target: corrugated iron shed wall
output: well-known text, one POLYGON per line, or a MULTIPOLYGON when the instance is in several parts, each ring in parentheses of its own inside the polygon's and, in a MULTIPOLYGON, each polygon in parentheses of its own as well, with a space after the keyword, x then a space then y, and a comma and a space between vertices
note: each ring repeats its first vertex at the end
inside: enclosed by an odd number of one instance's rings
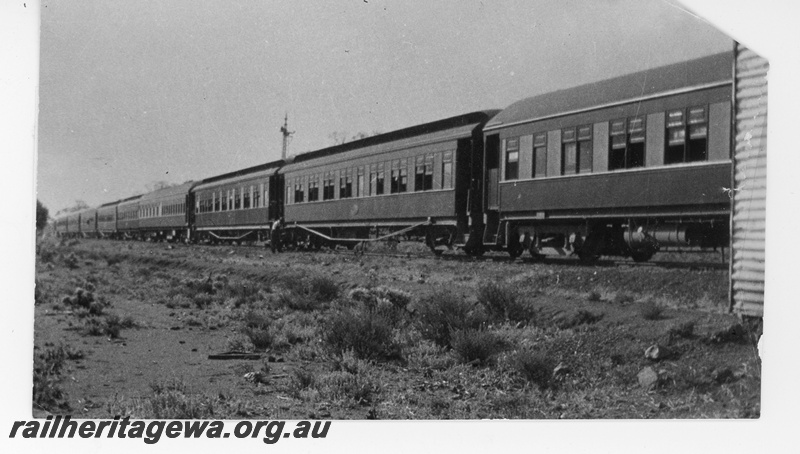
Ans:
POLYGON ((737 43, 735 64, 735 124, 732 238, 731 293, 733 311, 739 315, 763 317, 765 270, 766 176, 767 134, 767 83, 768 61, 743 46, 737 43))

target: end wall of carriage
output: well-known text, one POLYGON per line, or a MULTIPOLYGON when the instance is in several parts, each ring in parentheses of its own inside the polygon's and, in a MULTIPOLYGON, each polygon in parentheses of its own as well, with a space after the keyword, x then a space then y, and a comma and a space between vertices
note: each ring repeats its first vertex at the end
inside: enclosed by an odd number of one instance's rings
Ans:
POLYGON ((762 317, 764 301, 765 263, 767 119, 767 84, 768 62, 741 44, 737 44, 734 66, 735 82, 734 157, 732 198, 731 273, 731 303, 733 312, 743 316, 762 317))

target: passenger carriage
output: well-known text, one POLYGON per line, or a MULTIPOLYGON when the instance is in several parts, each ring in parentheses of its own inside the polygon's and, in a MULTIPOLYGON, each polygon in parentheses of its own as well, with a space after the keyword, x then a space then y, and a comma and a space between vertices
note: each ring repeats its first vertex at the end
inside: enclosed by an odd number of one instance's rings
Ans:
POLYGON ((672 247, 714 248, 727 246, 730 219, 731 139, 732 54, 723 53, 529 98, 518 102, 499 113, 485 126, 485 228, 483 236, 484 249, 506 250, 514 257, 527 250, 535 256, 545 253, 576 254, 590 261, 601 255, 629 256, 638 261, 647 260, 657 251, 672 247))
POLYGON ((194 188, 194 233, 196 241, 211 242, 238 242, 265 241, 269 236, 272 222, 280 217, 282 211, 281 196, 282 192, 281 177, 276 173, 282 162, 278 161, 206 179, 194 188))
POLYGON ((194 186, 195 182, 189 182, 176 186, 157 190, 141 196, 138 200, 138 227, 136 231, 140 238, 155 241, 188 241, 191 237, 191 229, 193 217, 191 190, 194 186))
POLYGON ((101 238, 115 237, 117 232, 117 206, 119 202, 115 201, 101 205, 97 210, 97 236, 101 238))
POLYGON ((97 208, 90 208, 80 212, 80 236, 86 238, 97 237, 97 208))
POLYGON ((470 224, 469 215, 480 210, 480 197, 469 198, 472 191, 479 191, 480 159, 482 152, 481 128, 498 111, 487 111, 466 114, 300 155, 281 169, 284 179, 284 205, 286 225, 295 242, 313 247, 342 245, 351 246, 361 242, 406 238, 424 239, 431 249, 440 252, 442 248, 464 243, 470 224))
POLYGON ((117 205, 117 228, 116 237, 120 239, 132 239, 138 237, 139 225, 139 202, 142 197, 140 194, 120 201, 117 205))

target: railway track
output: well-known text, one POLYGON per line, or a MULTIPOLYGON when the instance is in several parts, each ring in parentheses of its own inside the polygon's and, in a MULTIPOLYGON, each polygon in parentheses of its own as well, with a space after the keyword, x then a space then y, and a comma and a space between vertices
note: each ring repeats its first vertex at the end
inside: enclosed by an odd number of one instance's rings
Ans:
MULTIPOLYGON (((353 249, 341 248, 332 249, 326 248, 318 251, 297 249, 282 252, 279 254, 328 254, 346 256, 386 257, 404 259, 419 259, 435 261, 516 263, 522 265, 537 264, 578 267, 620 267, 680 269, 701 269, 724 270, 728 268, 727 260, 723 261, 706 260, 713 254, 687 253, 702 256, 702 260, 671 260, 667 259, 659 260, 658 255, 652 260, 647 262, 636 262, 630 259, 600 259, 591 263, 585 263, 573 256, 546 256, 534 258, 526 254, 515 259, 502 252, 490 252, 478 257, 466 255, 463 251, 445 251, 439 255, 435 255, 428 250, 422 251, 378 251, 362 250, 357 247, 353 249)), ((250 248, 264 252, 265 245, 238 245, 242 248, 250 248)), ((226 247, 221 245, 198 245, 212 247, 226 247)), ((267 250, 266 254, 272 253, 267 250)))

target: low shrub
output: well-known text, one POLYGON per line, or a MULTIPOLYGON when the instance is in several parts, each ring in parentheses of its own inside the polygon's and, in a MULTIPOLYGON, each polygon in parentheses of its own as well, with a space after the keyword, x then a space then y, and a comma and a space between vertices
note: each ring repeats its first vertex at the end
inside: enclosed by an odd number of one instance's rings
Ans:
POLYGON ((78 260, 74 253, 70 253, 69 255, 64 258, 64 265, 69 269, 75 269, 79 267, 78 260))
POLYGON ((453 351, 460 362, 480 366, 487 365, 494 360, 495 356, 504 351, 508 348, 508 342, 499 335, 491 331, 472 329, 467 329, 463 330, 458 330, 452 333, 452 345, 453 351))
POLYGON ((214 304, 215 298, 211 294, 207 293, 200 292, 195 294, 191 299, 195 306, 199 309, 205 309, 214 304))
POLYGON ((588 293, 587 297, 587 301, 593 302, 597 302, 601 301, 601 294, 597 291, 592 291, 588 293))
POLYGON ((448 290, 440 290, 432 294, 421 298, 415 306, 417 328, 424 338, 430 340, 443 347, 452 347, 452 333, 459 330, 472 329, 478 329, 488 321, 482 306, 470 304, 460 296, 448 290))
POLYGON ((368 306, 377 306, 381 300, 387 301, 393 306, 399 309, 405 310, 411 301, 411 295, 407 292, 394 288, 383 286, 379 286, 372 288, 357 287, 351 290, 348 295, 350 299, 364 303, 368 306))
POLYGON ((514 289, 506 285, 499 284, 495 282, 488 282, 479 287, 477 295, 478 301, 486 310, 491 317, 496 320, 528 321, 533 317, 534 313, 531 307, 522 301, 518 292, 514 289))
POLYGON ((671 337, 676 338, 690 338, 694 335, 695 321, 689 321, 687 322, 675 325, 669 328, 668 333, 671 337))
POLYGON ((623 292, 615 294, 613 301, 613 302, 617 304, 627 304, 633 302, 634 300, 633 296, 629 294, 623 292))
POLYGON ((527 350, 519 351, 508 357, 508 363, 511 369, 515 371, 527 381, 535 384, 541 389, 547 388, 550 384, 552 379, 553 371, 556 362, 545 353, 541 352, 527 350))
POLYGON ((33 404, 40 408, 48 410, 53 410, 59 407, 64 407, 67 405, 63 402, 64 392, 60 386, 61 376, 61 371, 68 356, 67 351, 63 346, 53 348, 48 348, 34 356, 33 385, 33 404))
POLYGON ((328 277, 324 276, 316 276, 309 279, 308 284, 309 293, 317 296, 320 301, 329 302, 337 298, 340 293, 340 289, 337 283, 328 277))
POLYGON ((97 316, 101 315, 106 307, 110 306, 110 304, 102 298, 95 299, 94 293, 79 287, 75 291, 73 295, 65 297, 62 301, 62 304, 76 311, 79 316, 97 316))
POLYGON ((646 320, 657 320, 661 319, 664 311, 663 307, 653 302, 648 301, 640 306, 640 313, 642 317, 646 320))
POLYGON ((309 312, 319 309, 321 305, 321 301, 317 299, 316 295, 301 292, 285 291, 278 294, 278 301, 282 306, 296 311, 309 312))
POLYGON ((168 381, 151 384, 153 395, 149 400, 149 417, 156 419, 199 419, 210 418, 215 415, 215 408, 218 403, 215 399, 204 395, 193 395, 188 393, 186 385, 182 381, 173 379, 168 381))
POLYGON ((47 293, 37 279, 35 279, 34 296, 34 304, 39 305, 46 302, 47 297, 47 293))
POLYGON ((340 289, 337 283, 328 277, 322 276, 316 276, 309 278, 305 278, 293 280, 286 280, 283 284, 285 290, 279 294, 279 301, 282 305, 291 309, 308 312, 319 309, 323 304, 328 303, 336 299, 340 293, 340 289))
POLYGON ((227 343, 227 347, 228 351, 239 352, 249 352, 254 350, 254 346, 249 337, 242 335, 238 335, 232 337, 228 339, 227 343))
POLYGON ((229 284, 218 292, 234 307, 237 308, 242 306, 251 304, 257 301, 261 298, 260 291, 260 287, 256 285, 249 285, 239 283, 241 284, 229 284))
POLYGON ((588 324, 592 324, 602 319, 603 314, 596 314, 587 310, 580 309, 575 311, 560 313, 553 318, 553 324, 560 329, 567 329, 574 328, 580 325, 588 324))
POLYGON ((273 345, 275 338, 271 325, 271 321, 266 313, 254 311, 249 311, 244 315, 241 331, 252 343, 256 349, 264 350, 273 345))
POLYGON ((113 254, 111 255, 106 257, 106 262, 108 266, 111 266, 116 265, 124 261, 124 255, 120 254, 113 254))
POLYGON ((292 375, 288 386, 288 390, 291 395, 297 398, 301 396, 302 391, 315 388, 317 385, 317 376, 312 370, 304 368, 297 368, 292 371, 292 375))
POLYGON ((115 315, 107 315, 105 318, 105 322, 103 328, 104 332, 112 338, 118 338, 122 327, 122 322, 119 316, 115 315))
POLYGON ((408 312, 408 305, 411 299, 411 295, 404 291, 388 287, 380 286, 373 288, 369 288, 357 287, 349 292, 348 297, 351 301, 361 304, 365 309, 382 315, 390 320, 391 324, 395 326, 407 318, 408 312))
POLYGON ((40 263, 53 263, 55 259, 57 254, 55 250, 50 247, 46 245, 42 245, 40 248, 36 248, 39 256, 40 263))
POLYGON ((516 306, 518 297, 517 292, 510 288, 499 284, 495 282, 488 282, 478 287, 478 301, 492 317, 497 318, 504 319, 508 318, 508 308, 516 306))
POLYGON ((108 314, 102 321, 99 319, 94 317, 88 318, 84 321, 82 328, 80 330, 81 334, 91 336, 98 336, 107 335, 111 338, 118 338, 122 329, 135 326, 134 320, 130 317, 122 318, 113 314, 108 314))
POLYGON ((321 394, 330 399, 343 399, 352 401, 355 405, 367 405, 373 403, 381 392, 382 388, 380 382, 374 378, 372 374, 364 373, 352 373, 341 371, 337 371, 326 374, 322 377, 320 381, 321 394))
POLYGON ((357 357, 363 359, 374 359, 378 360, 395 358, 400 356, 400 348, 393 340, 393 324, 391 319, 380 313, 363 309, 353 308, 343 308, 335 311, 324 324, 322 330, 322 338, 327 348, 334 354, 341 355, 347 351, 351 351, 357 357))

